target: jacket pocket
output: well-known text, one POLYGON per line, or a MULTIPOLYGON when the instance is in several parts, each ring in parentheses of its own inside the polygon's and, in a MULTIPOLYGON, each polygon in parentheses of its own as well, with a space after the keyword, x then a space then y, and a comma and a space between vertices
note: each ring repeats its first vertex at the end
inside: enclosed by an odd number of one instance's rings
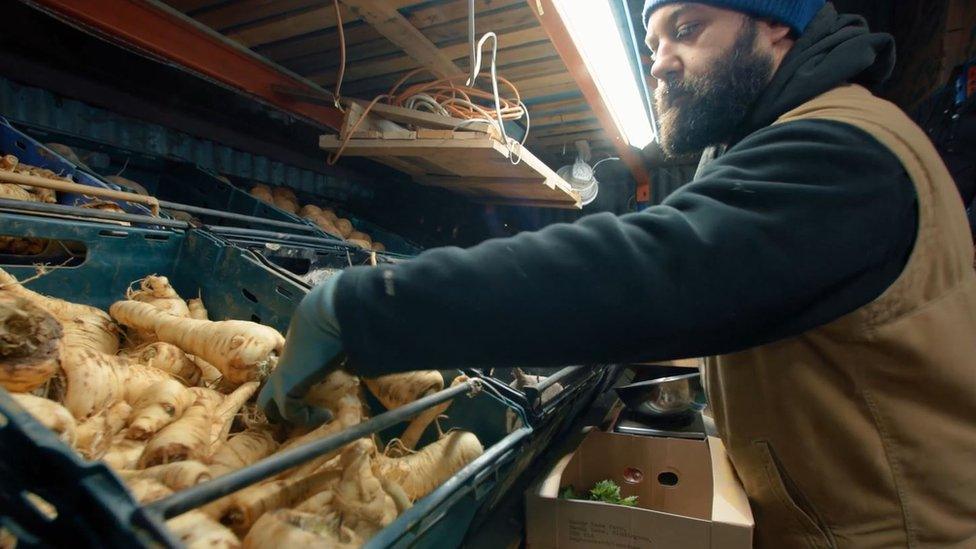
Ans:
POLYGON ((762 462, 765 475, 771 491, 775 496, 783 511, 796 527, 801 529, 803 536, 808 542, 808 546, 814 548, 835 548, 836 544, 828 528, 807 499, 792 480, 786 471, 771 445, 767 442, 760 440, 753 443, 758 447, 762 462))

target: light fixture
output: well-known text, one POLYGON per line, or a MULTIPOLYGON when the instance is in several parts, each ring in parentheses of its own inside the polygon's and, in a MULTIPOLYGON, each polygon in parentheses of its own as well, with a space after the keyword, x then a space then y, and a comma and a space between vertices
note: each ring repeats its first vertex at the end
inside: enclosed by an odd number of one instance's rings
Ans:
MULTIPOLYGON (((636 55, 629 19, 618 24, 614 3, 623 0, 552 0, 579 50, 588 69, 620 133, 633 146, 642 148, 655 139, 646 89, 641 78, 639 69, 635 71, 633 61, 636 55)), ((622 13, 627 13, 625 4, 622 13)))

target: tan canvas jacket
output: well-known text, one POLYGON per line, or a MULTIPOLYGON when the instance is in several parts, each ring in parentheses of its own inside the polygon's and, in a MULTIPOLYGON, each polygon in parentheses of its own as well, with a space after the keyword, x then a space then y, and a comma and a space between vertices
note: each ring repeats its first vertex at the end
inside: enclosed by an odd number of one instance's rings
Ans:
POLYGON ((825 119, 851 124, 869 133, 899 158, 917 189, 919 224, 916 242, 904 272, 878 299, 835 321, 795 337, 737 353, 708 359, 703 369, 716 424, 750 498, 757 523, 756 546, 771 548, 814 547, 941 547, 976 548, 976 274, 973 269, 973 244, 961 200, 949 173, 928 138, 901 110, 857 85, 845 85, 822 95, 781 116, 777 123, 806 119, 825 119))

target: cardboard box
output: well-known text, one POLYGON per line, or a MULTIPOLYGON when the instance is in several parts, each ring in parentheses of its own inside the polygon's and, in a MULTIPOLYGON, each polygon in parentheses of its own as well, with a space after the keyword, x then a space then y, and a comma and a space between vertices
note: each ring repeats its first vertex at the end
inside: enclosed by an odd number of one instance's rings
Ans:
POLYGON ((752 547, 753 518, 746 495, 731 466, 720 439, 692 440, 635 436, 594 431, 590 432, 576 451, 560 460, 547 477, 529 489, 526 495, 527 546, 531 549, 645 548, 664 549, 747 549, 752 547), (609 478, 619 484, 623 496, 638 495, 638 507, 627 507, 591 501, 560 499, 558 495, 562 488, 572 485, 578 493, 586 493, 596 482, 609 478))

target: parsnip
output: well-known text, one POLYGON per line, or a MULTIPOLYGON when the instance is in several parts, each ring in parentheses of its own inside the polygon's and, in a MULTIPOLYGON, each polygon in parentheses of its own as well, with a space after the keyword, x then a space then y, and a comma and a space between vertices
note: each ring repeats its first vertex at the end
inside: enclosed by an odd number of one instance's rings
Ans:
POLYGON ((258 518, 265 513, 277 509, 293 506, 313 495, 337 483, 341 477, 341 471, 334 469, 324 469, 303 477, 269 481, 246 488, 230 496, 230 502, 225 508, 221 522, 229 526, 236 532, 242 534, 247 532, 258 518))
POLYGON ((338 413, 338 405, 343 396, 350 395, 358 395, 360 387, 360 379, 341 370, 335 370, 326 376, 324 380, 311 386, 304 397, 305 402, 313 406, 330 410, 334 415, 338 413))
POLYGON ((395 519, 398 513, 395 501, 384 489, 382 483, 373 470, 372 454, 375 454, 375 447, 369 439, 361 439, 345 449, 340 462, 342 469, 342 478, 333 489, 335 497, 332 507, 341 513, 343 524, 350 528, 363 539, 368 539, 395 519))
POLYGON ((202 512, 194 510, 167 521, 167 526, 170 530, 180 541, 186 549, 237 549, 242 546, 240 540, 231 531, 202 512))
POLYGON ((201 374, 201 368, 193 358, 185 353, 177 346, 163 342, 154 342, 132 349, 122 350, 119 355, 141 364, 165 371, 189 386, 193 386, 200 382, 201 374))
MULTIPOLYGON (((335 434, 347 428, 360 423, 364 417, 364 411, 362 402, 357 394, 347 394, 342 396, 336 404, 335 418, 330 422, 322 425, 302 436, 291 439, 281 446, 281 450, 288 449, 335 434)), ((291 477, 300 477, 306 475, 315 470, 336 456, 343 449, 341 448, 322 455, 306 463, 281 474, 278 478, 291 477)))
POLYGON ((140 330, 152 331, 159 340, 176 345, 189 354, 200 357, 220 370, 227 381, 237 384, 266 377, 275 364, 284 344, 284 337, 275 329, 248 321, 222 321, 214 322, 173 316, 144 303, 129 300, 114 303, 110 309, 111 315, 124 325, 140 330))
POLYGON ((139 478, 127 483, 127 486, 136 501, 143 504, 153 502, 173 494, 173 491, 157 480, 149 478, 139 478))
POLYGON ((115 471, 135 469, 138 465, 138 461, 144 450, 146 445, 146 441, 138 441, 125 438, 124 433, 120 433, 115 436, 107 452, 101 457, 101 461, 105 463, 115 471))
POLYGON ((364 541, 348 528, 341 525, 341 520, 336 513, 325 516, 285 509, 281 509, 264 515, 257 521, 243 541, 243 548, 248 549, 277 549, 281 547, 326 547, 334 549, 355 549, 361 547, 364 541))
POLYGON ((10 391, 26 392, 31 391, 43 385, 55 374, 60 366, 62 356, 63 334, 61 323, 46 310, 27 299, 4 291, 0 291, 0 385, 10 391))
POLYGON ((210 451, 213 423, 216 410, 222 399, 220 394, 210 390, 198 388, 191 388, 196 394, 196 399, 180 418, 166 426, 150 439, 139 461, 140 467, 144 467, 191 459, 206 460, 210 451))
POLYGON ((126 401, 120 401, 105 410, 78 424, 76 431, 76 441, 74 447, 85 458, 91 460, 100 459, 109 449, 116 435, 120 433, 124 427, 132 410, 131 406, 126 401))
POLYGON ((153 384, 146 388, 133 404, 133 412, 130 417, 126 438, 138 440, 145 440, 167 425, 178 419, 195 400, 195 395, 181 383, 174 379, 167 379, 153 384))
POLYGON ((118 471, 119 476, 128 482, 137 479, 143 478, 152 479, 160 482, 172 490, 177 491, 190 487, 213 478, 211 471, 205 464, 194 460, 187 460, 159 465, 140 470, 122 470, 118 471))
POLYGON ((74 445, 76 437, 76 421, 69 411, 62 406, 48 399, 39 397, 26 393, 13 393, 12 396, 15 401, 43 425, 57 434, 62 441, 69 445, 74 445))
POLYGON ((127 358, 107 355, 82 348, 69 347, 64 350, 61 374, 55 376, 54 393, 57 399, 78 419, 86 419, 119 401, 135 402, 145 389, 154 383, 173 378, 169 374, 161 370, 134 363, 127 358))
POLYGON ((387 375, 372 379, 364 379, 366 386, 387 409, 391 410, 416 400, 424 396, 444 389, 444 378, 437 370, 429 370, 387 375))
POLYGON ((190 318, 201 320, 209 320, 208 312, 204 305, 202 298, 198 297, 187 300, 187 304, 190 318))
POLYGON ((198 387, 189 389, 197 397, 179 419, 166 426, 151 438, 140 460, 140 466, 156 465, 189 459, 205 461, 226 437, 233 419, 240 407, 255 393, 258 386, 258 382, 250 382, 243 385, 230 394, 225 396, 213 390, 198 387))
POLYGON ((85 305, 77 304, 39 294, 28 289, 19 283, 17 279, 0 268, 0 290, 21 297, 46 310, 61 323, 64 334, 64 347, 76 347, 113 355, 119 349, 119 330, 109 315, 99 309, 85 305))
POLYGON ((153 274, 138 281, 139 285, 139 290, 132 290, 130 286, 126 293, 127 299, 148 303, 161 310, 180 317, 190 317, 190 312, 187 304, 177 293, 170 283, 167 277, 153 274))
POLYGON ((425 496, 483 453, 483 448, 477 437, 470 432, 452 431, 436 442, 430 444, 416 453, 394 459, 381 457, 377 459, 379 466, 379 474, 399 484, 410 498, 415 501, 425 496))
MULTIPOLYGON (((400 441, 403 447, 409 450, 413 450, 426 430, 428 426, 432 423, 450 407, 453 401, 450 400, 427 409, 421 413, 410 422, 400 437, 400 441)), ((467 381, 467 377, 462 375, 455 378, 452 382, 452 387, 467 381)))
POLYGON ((272 454, 277 449, 278 444, 272 437, 269 431, 265 429, 251 429, 233 435, 225 442, 219 446, 211 458, 210 469, 214 477, 242 468, 272 454))

